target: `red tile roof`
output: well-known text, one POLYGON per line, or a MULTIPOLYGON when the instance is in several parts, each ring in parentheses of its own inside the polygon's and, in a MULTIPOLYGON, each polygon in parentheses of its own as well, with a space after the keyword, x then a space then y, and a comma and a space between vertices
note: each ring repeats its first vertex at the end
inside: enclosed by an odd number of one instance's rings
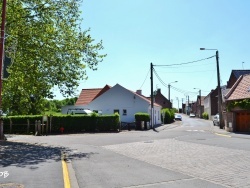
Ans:
POLYGON ((82 89, 82 90, 79 97, 78 98, 75 104, 77 106, 82 105, 86 105, 88 104, 96 98, 111 88, 111 86, 107 85, 103 88, 99 88, 87 89, 82 89))
MULTIPOLYGON (((79 97, 78 98, 75 104, 77 106, 90 104, 89 103, 98 97, 111 88, 111 86, 107 85, 103 88, 98 88, 86 89, 82 89, 82 90, 79 97)), ((146 97, 137 93, 127 89, 123 87, 125 89, 137 96, 148 102, 150 105, 151 103, 151 101, 146 97)), ((154 103, 155 106, 157 106, 161 107, 161 105, 154 103)))
POLYGON ((246 74, 248 75, 244 75, 240 76, 233 86, 226 95, 225 97, 228 101, 231 100, 237 100, 250 98, 250 74, 246 74))

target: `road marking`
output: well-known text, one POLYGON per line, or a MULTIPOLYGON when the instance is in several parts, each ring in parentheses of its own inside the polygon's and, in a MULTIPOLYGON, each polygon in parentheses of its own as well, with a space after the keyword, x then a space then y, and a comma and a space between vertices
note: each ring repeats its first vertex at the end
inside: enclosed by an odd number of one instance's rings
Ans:
POLYGON ((64 184, 64 188, 69 188, 71 187, 70 182, 68 169, 67 164, 65 160, 65 155, 62 151, 62 155, 61 159, 62 163, 63 174, 64 184))
POLYGON ((187 130, 185 131, 194 132, 206 132, 203 130, 187 130))
POLYGON ((223 134, 218 133, 214 133, 219 136, 230 137, 231 139, 231 136, 223 134))

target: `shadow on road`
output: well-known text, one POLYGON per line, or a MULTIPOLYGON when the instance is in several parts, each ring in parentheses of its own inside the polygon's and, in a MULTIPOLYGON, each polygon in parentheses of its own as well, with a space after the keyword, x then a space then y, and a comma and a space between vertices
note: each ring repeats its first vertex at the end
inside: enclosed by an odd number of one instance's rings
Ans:
MULTIPOLYGON (((0 167, 14 166, 23 168, 29 166, 33 169, 38 167, 33 166, 42 163, 50 161, 48 160, 60 161, 61 159, 61 150, 70 154, 71 150, 67 148, 60 147, 46 146, 35 144, 24 143, 18 142, 0 141, 0 167)), ((81 152, 70 155, 70 159, 75 159, 88 158, 92 155, 97 153, 79 153, 81 152)))

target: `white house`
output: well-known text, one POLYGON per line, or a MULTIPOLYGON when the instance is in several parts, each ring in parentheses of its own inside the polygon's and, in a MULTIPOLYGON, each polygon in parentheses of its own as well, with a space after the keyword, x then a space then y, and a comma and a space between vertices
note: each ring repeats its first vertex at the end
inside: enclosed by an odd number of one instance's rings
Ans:
MULTIPOLYGON (((93 111, 101 111, 103 115, 113 114, 113 113, 117 112, 120 114, 120 118, 122 122, 133 122, 135 121, 134 116, 134 114, 138 112, 142 112, 151 114, 151 104, 150 100, 143 96, 135 92, 129 90, 125 88, 118 84, 117 84, 93 100, 88 104, 85 107, 93 111)), ((155 103, 154 106, 154 124, 159 124, 161 123, 161 119, 160 114, 161 106, 155 103)))

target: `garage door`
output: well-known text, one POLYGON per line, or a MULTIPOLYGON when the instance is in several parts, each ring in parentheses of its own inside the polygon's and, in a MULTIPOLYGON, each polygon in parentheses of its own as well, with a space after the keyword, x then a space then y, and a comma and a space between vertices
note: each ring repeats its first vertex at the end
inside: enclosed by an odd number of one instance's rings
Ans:
POLYGON ((239 112, 241 113, 236 113, 236 131, 239 132, 250 132, 250 112, 239 112))

